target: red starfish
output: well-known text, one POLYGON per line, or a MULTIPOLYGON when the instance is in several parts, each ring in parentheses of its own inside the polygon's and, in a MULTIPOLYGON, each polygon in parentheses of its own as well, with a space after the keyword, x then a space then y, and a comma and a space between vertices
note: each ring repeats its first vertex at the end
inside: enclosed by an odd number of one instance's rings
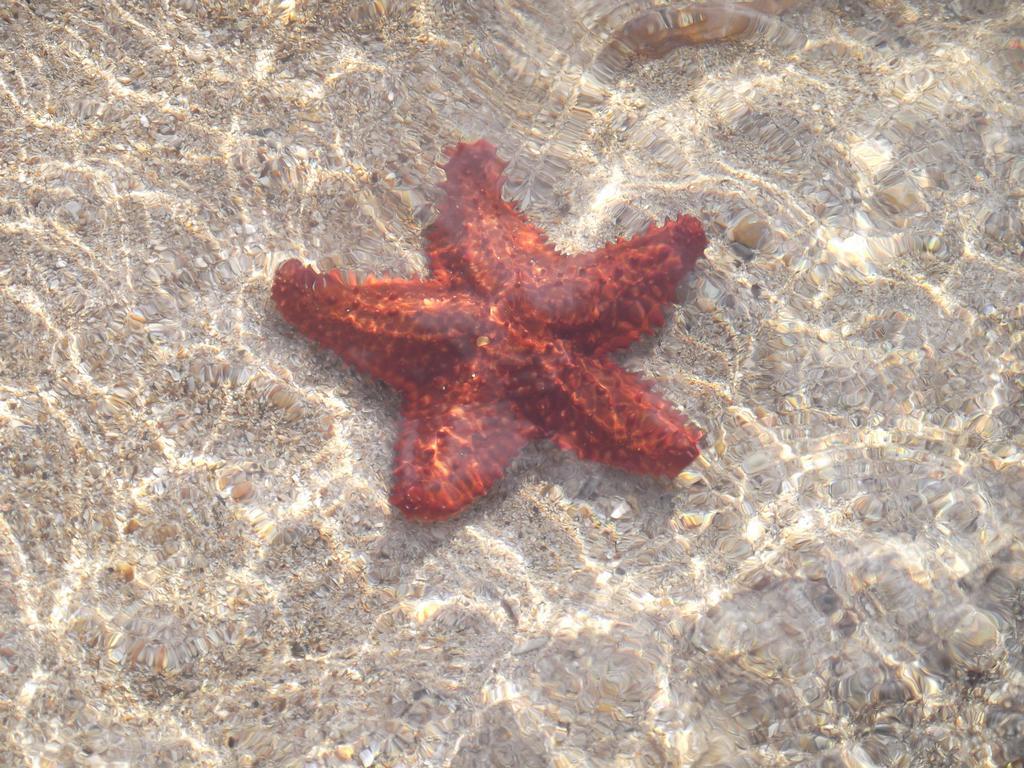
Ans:
POLYGON ((304 334, 338 353, 347 363, 395 387, 404 397, 402 420, 395 456, 392 503, 413 519, 424 521, 447 519, 489 489, 529 439, 544 437, 584 458, 651 475, 673 476, 697 457, 702 433, 639 377, 615 364, 609 356, 664 323, 663 306, 673 300, 677 286, 703 253, 707 242, 700 222, 685 215, 630 239, 570 258, 556 252, 522 213, 501 198, 504 165, 488 142, 480 141, 450 149, 438 218, 425 232, 432 278, 424 280, 370 278, 360 283, 336 270, 323 275, 293 259, 279 266, 271 293, 283 317, 304 334))

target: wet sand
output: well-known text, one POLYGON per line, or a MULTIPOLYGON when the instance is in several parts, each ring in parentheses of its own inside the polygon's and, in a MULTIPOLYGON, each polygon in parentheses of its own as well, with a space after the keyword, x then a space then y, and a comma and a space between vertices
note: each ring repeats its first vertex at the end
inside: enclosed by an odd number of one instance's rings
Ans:
POLYGON ((0 11, 0 765, 167 766, 1001 766, 1024 758, 1024 263, 1021 207, 1024 196, 1024 14, 1014 2, 822 2, 757 17, 731 42, 693 47, 687 34, 646 29, 637 18, 682 19, 689 10, 640 0, 175 2, 17 2, 0 11), (488 496, 450 524, 410 525, 387 504, 399 398, 292 332, 268 300, 273 269, 289 257, 366 274, 424 274, 420 232, 438 200, 444 146, 487 137, 509 161, 507 192, 569 254, 688 212, 705 221, 712 243, 661 333, 620 357, 707 431, 702 459, 671 482, 634 477, 533 443, 488 496))

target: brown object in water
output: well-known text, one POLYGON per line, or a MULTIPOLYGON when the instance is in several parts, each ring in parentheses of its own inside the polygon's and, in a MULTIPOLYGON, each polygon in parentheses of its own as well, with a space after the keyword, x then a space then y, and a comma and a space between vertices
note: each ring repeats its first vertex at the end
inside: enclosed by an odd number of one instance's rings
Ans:
POLYGON ((752 2, 732 3, 701 3, 664 6, 637 14, 621 26, 614 34, 606 49, 616 49, 620 53, 646 58, 659 58, 684 45, 700 45, 749 37, 764 28, 773 15, 777 15, 797 4, 800 0, 753 0, 752 2))

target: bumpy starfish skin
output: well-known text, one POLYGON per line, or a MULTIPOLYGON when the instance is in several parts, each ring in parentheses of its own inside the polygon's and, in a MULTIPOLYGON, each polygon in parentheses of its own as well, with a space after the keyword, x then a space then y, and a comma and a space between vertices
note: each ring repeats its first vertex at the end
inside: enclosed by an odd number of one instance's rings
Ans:
POLYGON ((306 336, 331 349, 358 370, 387 382, 403 394, 402 421, 395 453, 392 503, 410 518, 427 521, 449 518, 488 490, 528 440, 544 437, 584 458, 643 474, 673 476, 697 457, 702 433, 639 377, 621 368, 608 356, 664 323, 663 306, 673 300, 678 285, 703 253, 707 242, 700 222, 685 215, 631 238, 571 258, 556 252, 522 213, 501 198, 504 165, 488 142, 480 141, 450 149, 438 218, 425 232, 432 279, 349 279, 336 270, 323 275, 294 259, 283 263, 276 274, 271 294, 284 318, 306 336))

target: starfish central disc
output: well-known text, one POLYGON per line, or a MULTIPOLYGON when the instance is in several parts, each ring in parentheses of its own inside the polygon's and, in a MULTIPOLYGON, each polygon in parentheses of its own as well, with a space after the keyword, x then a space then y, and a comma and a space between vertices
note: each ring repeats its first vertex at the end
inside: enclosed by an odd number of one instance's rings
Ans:
POLYGON ((489 489, 528 440, 545 437, 582 458, 649 475, 674 476, 698 456, 702 433, 644 380, 620 367, 609 356, 664 324, 663 306, 672 302, 677 287, 704 252, 707 242, 700 222, 685 215, 631 238, 571 257, 555 252, 539 229, 501 195, 504 165, 488 142, 480 141, 450 149, 438 218, 424 233, 432 277, 424 280, 347 278, 335 270, 324 275, 294 259, 280 265, 271 294, 283 317, 305 335, 338 353, 350 365, 395 387, 403 396, 402 420, 395 454, 392 503, 410 518, 426 521, 449 518, 489 489))

